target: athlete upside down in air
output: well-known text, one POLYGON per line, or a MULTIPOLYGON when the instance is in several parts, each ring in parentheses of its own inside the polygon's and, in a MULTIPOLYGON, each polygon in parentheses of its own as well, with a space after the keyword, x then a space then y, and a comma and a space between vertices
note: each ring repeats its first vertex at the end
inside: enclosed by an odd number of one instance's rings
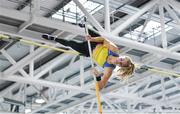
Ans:
MULTIPOLYGON (((95 33, 92 33, 92 31, 90 32, 91 36, 89 35, 86 36, 86 40, 89 40, 91 45, 92 51, 93 55, 92 53, 93 58, 98 65, 103 67, 104 68, 104 72, 103 73, 99 73, 94 67, 93 70, 92 70, 96 77, 97 82, 98 80, 99 89, 102 89, 106 84, 116 66, 118 66, 120 67, 118 71, 118 76, 125 78, 129 76, 134 72, 135 66, 132 61, 128 56, 120 56, 116 53, 120 50, 119 49, 115 44, 95 33)), ((73 49, 80 53, 83 56, 90 57, 88 48, 88 44, 87 41, 81 42, 81 43, 74 41, 68 41, 63 39, 59 39, 55 37, 46 34, 41 36, 47 40, 53 40, 65 46, 69 46, 73 49)))

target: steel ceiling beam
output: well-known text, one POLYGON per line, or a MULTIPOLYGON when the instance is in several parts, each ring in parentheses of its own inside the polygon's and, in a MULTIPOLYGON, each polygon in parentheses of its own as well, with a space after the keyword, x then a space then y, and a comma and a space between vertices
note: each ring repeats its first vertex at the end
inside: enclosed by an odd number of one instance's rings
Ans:
POLYGON ((60 4, 59 4, 55 7, 51 10, 53 11, 47 13, 44 17, 50 17, 57 12, 66 5, 72 1, 73 0, 62 0, 60 4))
POLYGON ((126 28, 132 24, 130 23, 132 23, 142 15, 150 9, 157 4, 159 0, 153 0, 148 3, 141 9, 135 14, 128 19, 122 24, 120 25, 112 31, 112 34, 117 35, 121 32, 126 28))
POLYGON ((90 14, 89 13, 84 7, 78 0, 73 0, 74 2, 85 15, 86 17, 87 15, 87 21, 91 23, 96 29, 102 32, 105 31, 104 29, 96 19, 90 14))
POLYGON ((48 81, 40 79, 36 79, 32 77, 22 77, 15 75, 8 76, 4 75, 1 74, 0 76, 0 80, 3 80, 16 82, 25 84, 29 84, 42 86, 47 87, 53 87, 62 89, 67 90, 82 91, 82 88, 78 86, 73 85, 69 85, 57 82, 48 81))
POLYGON ((110 22, 110 13, 109 2, 111 1, 107 0, 104 0, 105 14, 104 18, 105 20, 105 30, 108 32, 112 31, 109 29, 111 29, 110 22))
MULTIPOLYGON (((3 49, 1 50, 0 51, 2 54, 4 56, 8 59, 11 64, 15 65, 17 63, 7 52, 3 49)), ((28 77, 29 75, 21 68, 19 71, 24 77, 28 77)))
MULTIPOLYGON (((79 35, 85 35, 85 32, 83 28, 81 28, 78 26, 63 22, 59 20, 55 19, 50 19, 40 16, 35 15, 34 18, 33 24, 38 24, 36 25, 44 26, 50 28, 52 28, 60 30, 67 31, 67 32, 79 35)), ((9 18, 18 20, 27 22, 30 18, 31 15, 28 13, 22 12, 15 10, 5 8, 1 7, 0 8, 0 16, 6 17, 9 18)))
POLYGON ((19 6, 15 9, 19 10, 22 10, 23 9, 30 4, 32 0, 26 0, 21 2, 20 2, 19 6))
MULTIPOLYGON (((123 21, 128 20, 126 19, 130 18, 129 16, 134 15, 141 10, 142 9, 140 9, 136 7, 134 7, 130 5, 127 4, 125 5, 119 9, 117 10, 128 14, 130 14, 126 16, 126 17, 128 16, 128 18, 124 19, 123 21)), ((172 22, 168 22, 170 19, 171 18, 165 18, 166 19, 164 20, 169 23, 166 24, 172 27, 174 27, 180 29, 180 28, 176 23, 172 22)), ((151 19, 156 22, 159 22, 160 24, 160 16, 156 14, 152 14, 152 18, 151 19)), ((117 26, 121 25, 123 23, 122 20, 121 19, 112 24, 113 28, 115 28, 117 26)), ((145 14, 140 17, 138 17, 142 19, 146 19, 148 18, 148 14, 145 14)), ((115 8, 119 6, 117 6, 110 2, 111 3, 110 7, 115 9, 115 8)), ((180 9, 179 5, 178 7, 177 5, 178 4, 180 4, 180 3, 176 3, 176 5, 177 7, 175 7, 179 9, 176 10, 180 11, 180 10, 177 10, 180 9)), ((103 4, 103 1, 98 1, 99 2, 97 3, 103 4)), ((171 3, 174 3, 174 0, 171 0, 171 3)), ((94 0, 93 0, 91 1, 96 2, 98 2, 94 0)), ((124 4, 119 4, 122 5, 124 4)))
POLYGON ((164 2, 161 0, 159 0, 159 11, 160 17, 161 31, 161 37, 162 47, 165 49, 167 49, 168 44, 167 41, 167 37, 165 29, 165 22, 164 15, 165 15, 164 11, 164 7, 162 6, 164 6, 164 2))
MULTIPOLYGON (((90 100, 95 97, 95 93, 90 96, 84 97, 86 98, 81 99, 81 101, 76 101, 67 106, 62 107, 61 106, 58 110, 62 112, 68 110, 70 107, 79 105, 90 100)), ((102 94, 110 93, 114 91, 127 85, 127 83, 117 83, 117 84, 110 86, 102 90, 101 93, 102 94)), ((149 76, 147 75, 149 74, 142 76, 137 76, 133 78, 129 79, 128 84, 129 82, 129 84, 137 81, 141 81, 145 78, 149 76)), ((67 98, 71 97, 71 95, 66 97, 69 97, 67 98)), ((91 84, 92 86, 94 85, 92 84, 91 84)), ((58 114, 58 113, 59 112, 55 113, 58 114)))
POLYGON ((105 37, 114 42, 116 42, 116 44, 121 44, 121 45, 130 47, 136 49, 151 53, 158 55, 161 55, 166 57, 175 59, 180 60, 180 53, 176 52, 172 52, 168 50, 157 47, 150 45, 142 43, 136 42, 128 39, 122 38, 124 37, 120 37, 107 33, 101 33, 101 35, 105 37))
POLYGON ((31 54, 30 54, 22 59, 18 62, 3 72, 3 74, 7 76, 10 75, 14 74, 15 73, 20 69, 27 65, 32 61, 33 61, 38 58, 47 53, 48 51, 49 53, 49 50, 40 48, 38 49, 31 54))

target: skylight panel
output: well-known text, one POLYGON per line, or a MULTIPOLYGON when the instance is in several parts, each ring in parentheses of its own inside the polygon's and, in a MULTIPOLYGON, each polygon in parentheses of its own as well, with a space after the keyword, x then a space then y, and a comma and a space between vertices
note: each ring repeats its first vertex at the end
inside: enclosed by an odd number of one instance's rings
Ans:
MULTIPOLYGON (((154 31, 152 30, 160 31, 161 29, 161 24, 157 22, 153 21, 149 21, 147 25, 146 26, 146 27, 143 32, 144 32, 148 34, 152 33, 154 31)), ((135 30, 140 32, 143 27, 143 25, 139 27, 135 29, 135 30)), ((167 26, 166 25, 166 27, 167 27, 167 26)))
MULTIPOLYGON (((73 1, 71 1, 71 2, 64 6, 65 7, 61 9, 56 13, 52 16, 54 18, 63 20, 64 19, 64 21, 67 21, 75 23, 78 22, 82 22, 80 21, 84 18, 81 17, 85 17, 84 16, 83 12, 79 9, 73 1), (64 18, 63 17, 64 14, 64 18)), ((79 0, 80 3, 83 4, 83 5, 87 11, 91 14, 93 14, 102 8, 103 8, 103 5, 101 5, 97 3, 91 2, 93 1, 83 0, 79 0)))
MULTIPOLYGON (((161 34, 161 24, 158 22, 153 21, 149 21, 145 28, 143 32, 143 34, 140 39, 139 36, 143 27, 143 25, 142 25, 138 27, 132 31, 131 31, 128 33, 124 35, 124 37, 129 38, 133 40, 143 41, 145 39, 143 38, 148 38, 148 39, 156 37, 156 36, 161 34), (153 37, 150 37, 151 36, 153 37)), ((165 25, 165 31, 167 31, 171 29, 173 28, 167 25, 165 25)))

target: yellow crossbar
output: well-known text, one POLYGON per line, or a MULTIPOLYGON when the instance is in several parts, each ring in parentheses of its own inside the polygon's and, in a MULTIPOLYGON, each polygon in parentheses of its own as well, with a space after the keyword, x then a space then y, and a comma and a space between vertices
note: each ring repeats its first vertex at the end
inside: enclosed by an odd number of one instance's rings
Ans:
MULTIPOLYGON (((177 76, 175 77, 180 77, 180 74, 174 72, 162 70, 157 68, 144 68, 145 69, 149 70, 149 71, 158 73, 163 74, 165 74, 162 76, 168 75, 177 76)), ((141 68, 140 65, 136 64, 136 68, 141 68)), ((143 68, 142 68, 142 69, 143 69, 143 68)))
MULTIPOLYGON (((24 43, 25 44, 37 46, 44 48, 45 48, 57 51, 67 53, 76 54, 74 55, 79 55, 79 53, 77 51, 67 50, 62 49, 47 45, 35 42, 28 40, 22 39, 18 39, 20 42, 24 43)), ((13 39, 6 35, 0 34, 0 39, 7 39, 18 40, 16 39, 13 39)))

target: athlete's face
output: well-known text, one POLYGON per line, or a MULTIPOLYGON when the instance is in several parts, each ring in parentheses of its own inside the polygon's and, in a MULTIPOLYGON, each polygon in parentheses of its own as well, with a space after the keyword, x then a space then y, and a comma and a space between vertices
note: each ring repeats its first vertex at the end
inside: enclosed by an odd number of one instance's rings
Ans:
POLYGON ((128 67, 129 65, 129 64, 128 60, 124 57, 120 57, 116 59, 116 64, 121 67, 128 67))

